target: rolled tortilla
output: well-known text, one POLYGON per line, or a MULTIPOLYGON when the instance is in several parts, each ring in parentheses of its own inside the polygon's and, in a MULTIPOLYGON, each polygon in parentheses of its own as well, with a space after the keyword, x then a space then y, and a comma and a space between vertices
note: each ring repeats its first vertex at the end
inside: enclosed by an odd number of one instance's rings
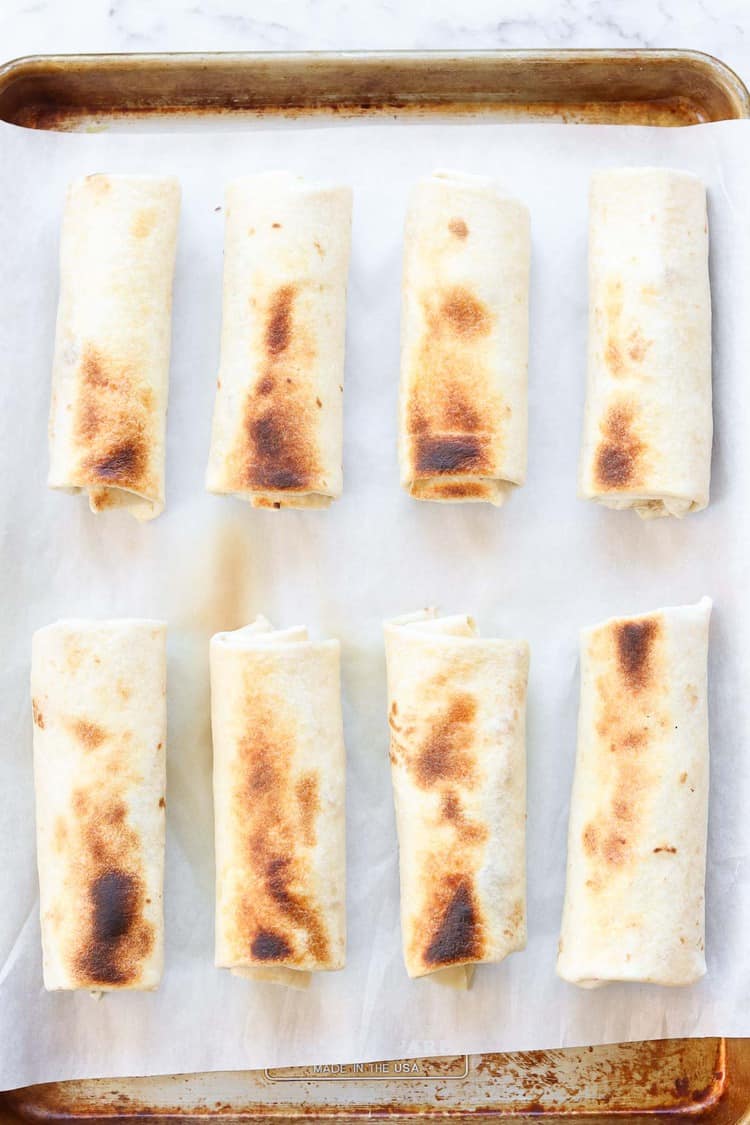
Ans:
POLYGON ((527 449, 528 297, 530 258, 530 227, 527 207, 504 194, 493 180, 451 172, 438 172, 416 185, 409 204, 405 230, 399 418, 399 459, 402 486, 417 499, 445 501, 488 501, 498 506, 525 480, 527 449))
POLYGON ((352 194, 348 187, 318 185, 281 172, 251 176, 231 183, 227 189, 221 353, 206 485, 210 492, 235 495, 257 507, 324 508, 342 493, 342 409, 347 275, 350 245, 352 194))
POLYGON ((216 863, 216 965, 251 978, 306 988, 314 971, 342 969, 345 959, 345 757, 340 696, 339 641, 310 642, 305 627, 277 631, 261 616, 253 624, 237 631, 215 634, 210 644, 216 863))
POLYGON ((463 616, 436 618, 434 609, 387 621, 385 631, 389 702, 390 752, 400 855, 402 941, 406 966, 410 978, 432 974, 438 982, 467 987, 475 964, 500 961, 526 944, 525 820, 526 806, 525 712, 529 654, 527 642, 479 638, 473 619, 463 616))
POLYGON ((706 597, 698 605, 669 608, 633 618, 615 618, 581 632, 581 688, 577 757, 570 812, 566 890, 557 971, 564 979, 587 988, 616 980, 687 986, 705 974, 704 933, 704 899, 709 771, 707 696, 707 652, 711 601, 706 597))
POLYGON ((170 347, 172 285, 180 201, 179 182, 173 177, 97 174, 76 181, 69 186, 63 222, 60 256, 60 287, 49 425, 50 458, 49 487, 70 492, 87 491, 92 512, 122 506, 139 520, 153 519, 164 509, 165 434, 170 347))
POLYGON ((97 991, 156 988, 161 978, 163 961, 163 881, 165 818, 166 666, 164 623, 145 620, 65 620, 38 630, 33 636, 31 682, 34 734, 34 767, 44 982, 46 989, 89 989, 97 991))
POLYGON ((587 388, 579 484, 580 495, 611 508, 634 508, 643 519, 671 515, 679 517, 708 505, 712 438, 711 320, 705 187, 698 179, 686 173, 653 168, 632 168, 597 172, 591 182, 589 245, 589 339, 587 388))

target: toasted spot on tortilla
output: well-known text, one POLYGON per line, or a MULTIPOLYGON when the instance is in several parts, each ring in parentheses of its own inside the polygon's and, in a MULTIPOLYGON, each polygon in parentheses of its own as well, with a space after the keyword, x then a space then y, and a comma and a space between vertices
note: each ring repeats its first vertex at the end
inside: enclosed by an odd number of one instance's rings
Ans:
POLYGON ((487 306, 466 287, 457 285, 447 289, 437 314, 442 324, 449 330, 462 336, 487 335, 492 328, 492 316, 487 306))
POLYGON ((441 799, 440 814, 442 820, 450 824, 455 831, 458 840, 462 843, 483 843, 489 838, 489 831, 486 825, 472 820, 466 815, 458 795, 452 791, 444 792, 441 799))
POLYGON ((272 297, 265 330, 265 344, 268 354, 275 357, 287 349, 291 338, 293 306, 296 294, 296 286, 288 284, 278 288, 272 297))
POLYGON ((244 731, 238 741, 231 830, 235 840, 234 851, 242 867, 235 898, 229 909, 231 940, 239 958, 250 947, 252 957, 259 960, 277 960, 295 966, 310 958, 323 965, 330 956, 330 943, 322 910, 311 890, 309 863, 305 849, 314 844, 319 804, 318 782, 314 773, 292 774, 296 733, 294 725, 281 718, 276 698, 264 694, 257 683, 248 683, 243 715, 244 731))
POLYGON ((464 219, 460 218, 452 218, 448 225, 449 232, 459 239, 466 239, 469 233, 469 229, 464 219))
POLYGON ((473 752, 476 736, 475 720, 477 708, 476 699, 468 693, 457 693, 437 715, 431 720, 429 734, 413 760, 412 767, 418 786, 427 789, 444 781, 460 781, 465 785, 474 784, 476 772, 476 758, 473 752))
POLYGON ((601 427, 602 437, 595 454, 595 478, 598 485, 603 491, 616 490, 637 485, 640 478, 645 447, 634 428, 634 416, 631 408, 621 404, 610 408, 601 427))
POLYGON ((145 888, 141 840, 128 819, 126 806, 118 792, 117 782, 91 789, 74 789, 71 800, 72 816, 65 818, 65 837, 64 852, 69 858, 68 897, 77 918, 67 956, 78 988, 102 985, 125 987, 137 983, 144 960, 151 954, 155 940, 155 926, 144 917, 145 888))
POLYGON ((146 207, 139 210, 135 216, 131 228, 132 235, 137 238, 143 238, 149 235, 155 227, 157 219, 157 210, 153 207, 146 207))
POLYGON ((45 729, 45 722, 43 714, 39 705, 36 699, 32 699, 32 709, 33 721, 36 726, 41 729, 45 729))
POLYGON ((320 804, 318 778, 313 771, 302 776, 296 784, 295 791, 299 813, 303 841, 308 846, 314 846, 317 838, 316 827, 317 820, 320 810, 320 804))
MULTIPOLYGON (((655 617, 619 623, 615 626, 618 666, 622 678, 628 689, 638 693, 647 687, 652 674, 654 644, 661 631, 660 623, 655 617)), ((644 731, 631 731, 629 735, 631 742, 635 738, 643 739, 644 731)))
POLYGON ((251 953, 253 958, 260 961, 280 961, 289 957, 292 951, 288 943, 283 936, 266 930, 261 930, 254 938, 251 945, 251 953))
POLYGON ((482 466, 485 442, 482 438, 472 435, 438 435, 434 436, 420 435, 416 440, 416 468, 419 475, 448 474, 462 473, 474 470, 482 466))
POLYGON ((424 963, 434 966, 446 965, 481 959, 483 946, 478 908, 471 879, 467 876, 447 876, 437 888, 431 913, 436 922, 424 953, 424 963))
POLYGON ((307 492, 324 488, 320 481, 321 470, 317 446, 316 398, 312 381, 308 376, 315 357, 312 332, 305 322, 303 313, 297 313, 298 285, 289 283, 278 287, 270 295, 262 322, 264 360, 256 383, 245 402, 239 440, 229 462, 230 484, 238 491, 307 492))
POLYGON ((86 719, 78 718, 71 723, 71 728, 74 735, 81 744, 88 749, 96 749, 107 739, 107 733, 101 726, 94 722, 86 719))

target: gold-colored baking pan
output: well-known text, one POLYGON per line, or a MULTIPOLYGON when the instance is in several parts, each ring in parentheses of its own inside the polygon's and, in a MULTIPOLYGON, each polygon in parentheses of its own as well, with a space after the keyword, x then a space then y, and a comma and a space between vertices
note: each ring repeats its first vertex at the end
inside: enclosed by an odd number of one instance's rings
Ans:
POLYGON ((73 129, 167 115, 195 121, 208 115, 307 115, 324 113, 363 116, 461 114, 492 115, 501 120, 540 120, 657 125, 683 125, 750 116, 750 94, 736 75, 720 61, 699 52, 664 50, 529 51, 151 54, 56 56, 37 56, 12 61, 0 69, 0 120, 36 128, 73 129))
MULTIPOLYGON (((37 129, 210 128, 217 117, 243 122, 271 116, 318 119, 320 115, 387 117, 489 116, 502 122, 535 120, 671 126, 750 117, 750 94, 738 77, 720 61, 695 51, 591 51, 447 52, 36 56, 0 66, 0 120, 37 129)), ((750 1039, 712 1039, 662 1041, 575 1049, 268 1070, 51 1083, 0 1094, 0 1125, 154 1121, 272 1121, 276 1124, 323 1118, 344 1122, 386 1118, 397 1123, 437 1118, 459 1122, 496 1117, 505 1122, 582 1120, 591 1125, 615 1120, 634 1125, 664 1120, 722 1123, 750 1122, 750 1039)))
POLYGON ((600 1125, 615 1120, 625 1125, 651 1125, 664 1119, 727 1125, 750 1120, 750 1040, 698 1039, 626 1044, 617 1046, 337 1066, 189 1075, 123 1080, 100 1079, 29 1087, 0 1096, 0 1123, 8 1125, 25 1122, 52 1125, 88 1125, 116 1120, 161 1125, 178 1120, 208 1125, 208 1119, 221 1119, 221 1125, 252 1121, 295 1125, 324 1118, 343 1123, 386 1118, 394 1125, 436 1121, 463 1122, 496 1119, 503 1124, 535 1120, 600 1125))

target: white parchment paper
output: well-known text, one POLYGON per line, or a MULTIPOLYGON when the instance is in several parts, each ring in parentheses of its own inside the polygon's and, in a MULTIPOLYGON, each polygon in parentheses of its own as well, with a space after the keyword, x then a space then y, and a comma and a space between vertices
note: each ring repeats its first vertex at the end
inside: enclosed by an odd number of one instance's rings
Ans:
POLYGON ((748 596, 750 452, 750 124, 734 123, 671 130, 553 125, 425 124, 419 122, 168 135, 56 135, 1 128, 0 533, 2 540, 0 710, 0 1088, 53 1079, 323 1063, 560 1046, 668 1036, 750 1035, 750 600, 748 596), (578 629, 603 617, 696 600, 705 593, 715 598, 710 667, 712 760, 706 979, 687 990, 621 985, 586 993, 557 979, 554 969, 564 883, 567 814, 576 742, 578 629), (34 832, 28 675, 31 632, 60 616, 163 616, 169 623, 169 711, 165 977, 156 994, 46 994, 42 986, 34 832), (471 992, 458 993, 406 977, 400 947, 396 842, 387 751, 386 695, 381 619, 431 603, 448 612, 472 612, 486 635, 528 637, 532 652, 528 724, 528 949, 496 967, 479 967, 471 992), (244 981, 213 968, 213 865, 207 653, 210 633, 242 625, 260 611, 280 627, 306 622, 314 636, 340 637, 348 762, 348 963, 343 973, 319 975, 307 994, 244 981), (711 507, 682 521, 641 522, 631 513, 610 512, 576 500, 576 467, 582 419, 587 312, 586 241, 588 177, 594 168, 625 163, 666 165, 693 170, 709 185, 714 325, 715 436, 711 507), (273 167, 351 183, 355 198, 345 392, 345 493, 328 512, 260 511, 203 492, 220 330, 224 184, 230 177, 273 167), (402 225, 408 188, 436 166, 496 175, 532 209, 529 481, 501 511, 484 505, 438 505, 410 500, 397 485, 396 430, 402 225), (48 492, 46 427, 56 304, 59 225, 66 182, 75 175, 101 170, 177 173, 183 184, 183 203, 176 274, 165 515, 142 527, 121 511, 92 516, 83 499, 48 492))

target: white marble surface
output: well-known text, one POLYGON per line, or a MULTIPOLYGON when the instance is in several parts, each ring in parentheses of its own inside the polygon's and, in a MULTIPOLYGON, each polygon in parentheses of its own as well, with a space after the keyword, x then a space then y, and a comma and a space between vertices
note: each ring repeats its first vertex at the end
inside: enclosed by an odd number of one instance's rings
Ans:
POLYGON ((5 60, 31 53, 96 51, 342 49, 368 48, 673 47, 700 49, 721 57, 750 83, 750 0, 263 0, 110 0, 0 0, 0 53, 5 60))

